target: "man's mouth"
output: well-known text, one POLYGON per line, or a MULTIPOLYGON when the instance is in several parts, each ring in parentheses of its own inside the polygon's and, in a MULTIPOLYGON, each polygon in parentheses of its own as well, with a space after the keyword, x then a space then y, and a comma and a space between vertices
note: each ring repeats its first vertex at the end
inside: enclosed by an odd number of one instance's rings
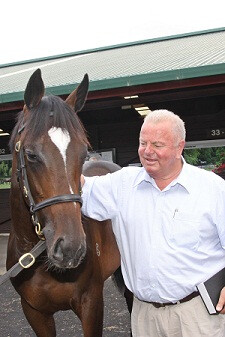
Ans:
POLYGON ((147 163, 151 165, 156 163, 157 161, 158 160, 148 158, 144 158, 147 163))

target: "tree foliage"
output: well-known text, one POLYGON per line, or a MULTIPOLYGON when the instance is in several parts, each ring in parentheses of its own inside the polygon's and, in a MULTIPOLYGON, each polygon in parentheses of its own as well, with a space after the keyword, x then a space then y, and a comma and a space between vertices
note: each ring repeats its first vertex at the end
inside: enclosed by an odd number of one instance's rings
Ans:
POLYGON ((11 161, 1 161, 0 164, 0 178, 9 178, 11 175, 11 161))
POLYGON ((222 164, 225 163, 225 148, 223 147, 214 147, 210 148, 203 148, 185 149, 183 154, 185 159, 188 163, 196 166, 207 167, 212 169, 218 167, 222 164))

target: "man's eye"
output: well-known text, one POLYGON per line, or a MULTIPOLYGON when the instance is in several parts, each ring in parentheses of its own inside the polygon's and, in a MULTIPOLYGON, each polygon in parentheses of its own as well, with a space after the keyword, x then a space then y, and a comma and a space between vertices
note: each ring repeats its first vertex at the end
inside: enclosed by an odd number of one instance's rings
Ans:
POLYGON ((153 145, 157 148, 163 148, 165 146, 161 144, 155 144, 153 145))

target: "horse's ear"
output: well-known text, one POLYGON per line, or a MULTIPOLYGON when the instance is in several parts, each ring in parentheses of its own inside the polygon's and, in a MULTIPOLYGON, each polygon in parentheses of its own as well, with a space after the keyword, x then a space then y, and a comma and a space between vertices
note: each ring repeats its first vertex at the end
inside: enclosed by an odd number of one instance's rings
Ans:
POLYGON ((27 84, 24 95, 24 101, 28 109, 30 109, 38 105, 44 95, 45 88, 44 85, 41 75, 41 70, 39 69, 37 69, 31 76, 27 84))
POLYGON ((70 94, 66 100, 67 104, 68 104, 74 109, 76 113, 80 111, 83 107, 85 103, 87 97, 89 85, 89 78, 87 74, 85 74, 83 79, 79 86, 70 94))

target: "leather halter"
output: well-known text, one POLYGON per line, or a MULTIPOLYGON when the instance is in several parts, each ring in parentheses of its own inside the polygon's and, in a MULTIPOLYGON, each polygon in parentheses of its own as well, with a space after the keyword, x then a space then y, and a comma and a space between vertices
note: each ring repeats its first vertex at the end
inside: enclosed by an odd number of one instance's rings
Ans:
MULTIPOLYGON (((39 239, 45 240, 36 212, 46 207, 60 203, 71 202, 78 202, 82 206, 81 188, 79 186, 80 194, 72 194, 58 195, 35 204, 29 185, 27 174, 25 161, 24 156, 24 151, 20 141, 18 141, 15 146, 15 150, 18 154, 17 161, 17 177, 20 187, 23 192, 24 197, 27 205, 28 205, 31 216, 31 219, 35 227, 35 231, 39 238, 39 239)), ((24 126, 19 130, 19 133, 23 132, 24 126)))
MULTIPOLYGON (((17 178, 21 189, 22 189, 25 200, 30 212, 32 221, 35 227, 36 234, 37 234, 40 240, 32 249, 31 251, 22 255, 17 263, 10 268, 4 275, 0 275, 0 285, 7 281, 10 277, 15 277, 23 270, 31 267, 35 263, 36 259, 39 255, 45 251, 46 247, 45 239, 39 222, 37 217, 36 212, 44 208, 58 203, 71 202, 78 202, 82 207, 82 199, 80 194, 68 194, 55 196, 47 199, 39 203, 35 204, 29 185, 24 157, 24 151, 21 145, 21 141, 18 141, 15 146, 15 150, 17 154, 17 178)), ((17 133, 21 134, 24 129, 24 123, 17 133)), ((80 186, 79 189, 81 191, 80 186)))

